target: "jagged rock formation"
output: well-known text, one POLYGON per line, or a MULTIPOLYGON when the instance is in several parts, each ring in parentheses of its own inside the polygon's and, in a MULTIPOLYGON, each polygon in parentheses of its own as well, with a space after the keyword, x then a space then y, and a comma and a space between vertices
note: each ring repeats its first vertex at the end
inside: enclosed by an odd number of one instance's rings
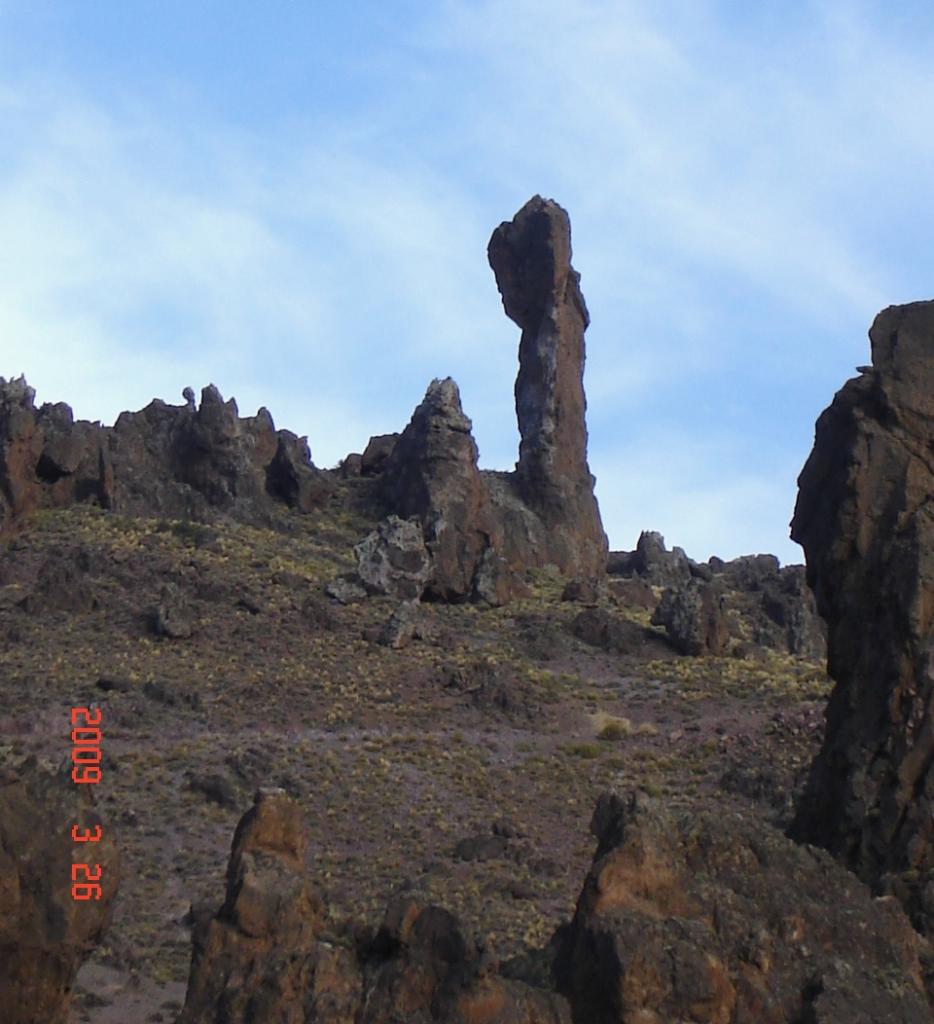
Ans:
POLYGON ((705 655, 716 656, 722 654, 730 637, 725 615, 725 601, 721 588, 716 584, 690 579, 680 587, 666 589, 651 619, 652 624, 664 626, 672 642, 682 654, 694 656, 705 655))
POLYGON ((235 832, 228 868, 225 902, 213 917, 202 907, 194 912, 193 951, 186 1002, 177 1024, 213 1024, 233 1020, 266 1024, 288 1020, 312 1020, 351 1024, 361 997, 361 979, 351 952, 322 941, 326 910, 320 894, 304 873, 306 838, 298 805, 281 790, 258 790, 253 808, 244 815, 235 832), (310 1017, 302 1012, 307 1005, 310 1017))
POLYGON ((0 1013, 5 1024, 63 1024, 67 1020, 73 982, 78 968, 106 930, 119 877, 119 858, 110 827, 102 824, 87 785, 74 785, 69 770, 55 774, 38 767, 34 757, 15 767, 0 768, 0 1013), (101 866, 102 899, 75 900, 72 895, 71 863, 101 866), (72 841, 72 825, 92 831, 101 824, 101 842, 79 844, 72 841))
POLYGON ((406 897, 391 904, 382 927, 375 936, 356 936, 350 928, 331 928, 322 898, 305 874, 305 833, 298 805, 281 790, 259 790, 254 805, 237 826, 229 864, 225 902, 214 916, 204 909, 196 910, 192 960, 187 997, 177 1024, 221 1024, 228 1021, 274 1024, 284 1021, 315 1021, 321 1024, 375 1024, 447 1022, 451 1024, 571 1024, 568 1009, 562 998, 515 981, 496 978, 453 914, 406 897))
POLYGON ((826 1024, 930 1021, 930 1010, 922 982, 921 955, 927 955, 927 943, 915 933, 894 899, 873 899, 869 890, 822 851, 795 845, 778 831, 739 814, 672 815, 637 793, 624 798, 606 794, 597 804, 592 827, 600 842, 570 926, 558 931, 556 970, 559 987, 570 1000, 576 1024, 662 1024, 666 1022, 793 1024, 804 1021, 826 1024))
POLYGON ((792 828, 795 836, 826 847, 868 882, 899 894, 918 925, 930 933, 934 922, 934 725, 932 718, 934 621, 934 301, 887 308, 877 316, 869 333, 873 364, 845 384, 817 422, 814 448, 801 474, 791 536, 805 547, 808 579, 828 628, 828 673, 837 681, 828 706, 826 735, 792 828))
POLYGON ((690 560, 682 548, 675 546, 671 552, 667 550, 664 537, 658 531, 644 531, 640 534, 635 551, 629 552, 610 552, 607 567, 610 574, 622 576, 638 576, 657 586, 676 586, 687 581, 692 575, 692 567, 696 572, 697 564, 690 560))
POLYGON ((803 565, 780 566, 774 554, 745 555, 726 562, 714 556, 706 563, 697 563, 678 546, 668 552, 663 535, 654 531, 641 532, 635 551, 610 551, 607 566, 610 592, 620 603, 654 608, 653 624, 665 626, 675 646, 684 654, 723 654, 732 639, 735 653, 746 643, 820 662, 826 657, 825 630, 812 592, 806 581, 803 565), (666 588, 658 601, 653 595, 652 586, 666 588))
POLYGON ((448 600, 460 600, 477 595, 480 567, 502 547, 501 532, 492 508, 488 488, 478 468, 478 450, 471 432, 471 421, 463 414, 458 387, 452 379, 434 380, 384 464, 382 490, 385 502, 400 516, 418 518, 434 565, 425 596, 448 600))
POLYGON ((327 490, 324 477, 312 465, 306 441, 285 430, 276 431, 269 412, 262 408, 254 418, 240 418, 235 401, 225 402, 213 384, 202 390, 201 405, 171 406, 157 399, 139 413, 123 412, 113 427, 73 419, 71 408, 62 403, 34 407, 35 392, 21 379, 7 382, 0 378, 0 532, 34 509, 90 501, 124 514, 204 519, 222 511, 246 520, 261 520, 275 500, 305 512, 322 504, 327 490))
POLYGON ((607 547, 587 460, 586 402, 583 388, 584 332, 590 320, 579 286, 579 275, 571 265, 570 221, 566 212, 555 202, 535 196, 508 222, 501 223, 490 239, 488 254, 507 315, 522 329, 515 394, 521 442, 515 478, 521 500, 545 523, 547 540, 539 564, 551 561, 563 571, 586 577, 601 577, 605 571, 607 547))

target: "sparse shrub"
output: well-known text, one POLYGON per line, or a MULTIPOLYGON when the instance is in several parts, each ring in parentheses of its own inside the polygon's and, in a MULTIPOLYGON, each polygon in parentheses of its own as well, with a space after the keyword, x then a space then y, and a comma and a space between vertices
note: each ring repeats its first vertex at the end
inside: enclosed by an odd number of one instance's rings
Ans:
POLYGON ((607 721, 598 734, 598 738, 602 741, 609 742, 617 742, 633 734, 633 728, 631 723, 628 719, 622 718, 618 718, 607 721))
POLYGON ((566 754, 583 759, 594 759, 599 757, 603 753, 600 744, 582 742, 568 744, 563 748, 566 754))

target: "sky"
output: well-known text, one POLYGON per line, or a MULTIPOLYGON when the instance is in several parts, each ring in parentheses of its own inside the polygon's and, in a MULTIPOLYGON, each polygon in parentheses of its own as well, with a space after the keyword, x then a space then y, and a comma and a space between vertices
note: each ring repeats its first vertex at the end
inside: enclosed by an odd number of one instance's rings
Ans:
POLYGON ((512 469, 518 444, 513 395, 519 331, 505 316, 485 252, 490 233, 538 192, 570 211, 575 265, 591 315, 586 368, 590 464, 611 549, 632 549, 642 529, 655 529, 696 559, 771 551, 785 563, 804 560, 788 533, 799 472, 812 446, 815 419, 857 366, 869 362, 867 328, 884 306, 934 297, 934 61, 934 6, 927 1, 757 3, 657 0, 388 0, 326 4, 309 0, 99 0, 0 0, 0 376, 26 375, 40 402, 68 401, 78 417, 106 422, 157 397, 181 405, 181 390, 213 383, 247 415, 266 405, 277 425, 307 435, 315 464, 330 468, 374 434, 402 430, 433 377, 455 377, 486 468, 512 469))

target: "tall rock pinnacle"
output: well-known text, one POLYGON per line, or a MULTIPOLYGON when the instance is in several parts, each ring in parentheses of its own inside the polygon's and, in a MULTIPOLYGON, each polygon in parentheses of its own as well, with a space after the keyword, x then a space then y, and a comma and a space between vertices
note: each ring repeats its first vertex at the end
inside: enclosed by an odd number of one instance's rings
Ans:
POLYGON ((805 547, 808 578, 828 627, 828 671, 836 683, 828 708, 826 734, 792 827, 793 836, 826 847, 869 884, 899 896, 921 930, 934 933, 934 301, 891 307, 878 314, 870 331, 873 365, 845 384, 818 420, 814 448, 801 474, 791 536, 805 547))
POLYGON ((507 314, 522 330, 515 395, 521 442, 516 474, 521 497, 545 522, 553 539, 551 556, 560 568, 594 576, 603 574, 608 550, 587 461, 586 403, 583 386, 584 332, 590 320, 579 285, 579 275, 571 265, 570 221, 566 212, 555 202, 534 195, 510 221, 500 224, 491 237, 487 252, 507 314))

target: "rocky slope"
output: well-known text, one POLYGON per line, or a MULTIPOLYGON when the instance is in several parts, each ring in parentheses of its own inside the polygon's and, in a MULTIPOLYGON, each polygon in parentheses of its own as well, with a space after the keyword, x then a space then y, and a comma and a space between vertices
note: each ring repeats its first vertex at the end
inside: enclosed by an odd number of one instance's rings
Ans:
POLYGON ((179 407, 156 402, 108 427, 74 421, 66 405, 36 407, 25 381, 0 382, 0 687, 6 699, 0 725, 0 906, 0 1008, 15 1024, 272 1021, 628 1024, 930 1020, 931 951, 889 890, 924 928, 927 647, 927 308, 882 314, 873 374, 845 388, 821 423, 795 515, 818 605, 799 567, 781 567, 771 555, 697 562, 648 531, 631 552, 607 552, 587 462, 582 379, 587 314, 571 262, 568 215, 537 196, 491 238, 489 254, 507 313, 523 328, 516 396, 522 443, 515 472, 483 473, 455 382, 434 380, 404 431, 375 438, 331 472, 313 466, 305 439, 275 428, 266 410, 246 419, 211 386, 179 407), (56 770, 68 754, 69 709, 101 709, 104 774, 91 805, 56 770), (67 817, 103 827, 104 900, 79 915, 63 881, 76 853, 62 824, 67 817), (837 681, 822 753, 803 787, 822 738, 825 632, 816 609, 827 619, 830 668, 837 681), (794 816, 795 834, 817 839, 846 863, 784 837, 794 816))

